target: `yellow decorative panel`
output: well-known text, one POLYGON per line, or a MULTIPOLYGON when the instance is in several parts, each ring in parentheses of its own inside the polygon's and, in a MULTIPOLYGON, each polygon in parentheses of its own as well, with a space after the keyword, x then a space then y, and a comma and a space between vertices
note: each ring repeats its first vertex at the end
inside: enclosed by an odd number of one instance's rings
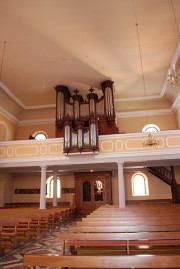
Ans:
POLYGON ((41 145, 40 148, 40 155, 47 155, 47 146, 45 145, 41 145))
POLYGON ((114 146, 113 141, 108 140, 110 141, 107 140, 106 141, 102 141, 100 144, 101 151, 104 152, 110 152, 114 151, 114 146))
POLYGON ((62 154, 63 150, 63 144, 51 144, 53 145, 49 145, 49 154, 52 155, 57 155, 62 154))
POLYGON ((14 153, 14 148, 12 147, 8 147, 7 149, 7 153, 8 157, 13 157, 14 153))
POLYGON ((166 139, 166 143, 168 147, 180 147, 180 136, 174 136, 172 137, 167 137, 166 139))
POLYGON ((5 157, 5 149, 2 147, 0 147, 0 156, 1 158, 5 157))
MULTIPOLYGON (((145 134, 141 133, 129 134, 125 134, 101 136, 99 138, 99 154, 119 154, 135 152, 144 153, 152 151, 158 151, 162 153, 166 151, 180 150, 180 131, 175 131, 159 132, 156 134, 152 134, 153 138, 159 139, 160 143, 158 147, 143 147, 142 141, 149 137, 145 134)), ((17 159, 36 158, 46 158, 44 157, 50 158, 64 156, 63 149, 63 139, 56 138, 58 139, 48 139, 44 141, 18 141, 0 142, 0 159, 3 160, 9 159, 13 160, 17 159)))
POLYGON ((125 147, 127 150, 128 151, 142 151, 147 150, 145 151, 149 150, 162 149, 164 148, 164 139, 162 138, 158 138, 159 142, 159 146, 157 147, 144 147, 142 142, 147 138, 137 138, 135 139, 127 139, 125 142, 125 147))
POLYGON ((123 149, 123 141, 121 140, 116 140, 115 143, 115 147, 116 151, 122 151, 123 149))
POLYGON ((142 139, 136 138, 134 139, 127 139, 125 142, 125 147, 127 151, 134 150, 138 151, 144 149, 142 143, 142 139))
POLYGON ((27 157, 36 156, 38 155, 38 147, 33 145, 28 146, 24 145, 22 146, 17 146, 15 150, 15 155, 18 157, 22 157, 29 156, 27 157))
POLYGON ((121 134, 121 139, 119 139, 118 135, 111 137, 112 136, 105 138, 100 138, 99 144, 100 146, 100 153, 104 153, 108 152, 115 153, 122 152, 120 153, 131 152, 142 152, 160 150, 166 150, 171 148, 174 147, 180 148, 180 136, 175 135, 171 133, 168 137, 164 131, 163 133, 153 134, 152 137, 159 140, 159 146, 155 147, 144 147, 142 142, 147 139, 148 139, 148 135, 144 134, 133 134, 127 135, 125 133, 124 138, 121 134))

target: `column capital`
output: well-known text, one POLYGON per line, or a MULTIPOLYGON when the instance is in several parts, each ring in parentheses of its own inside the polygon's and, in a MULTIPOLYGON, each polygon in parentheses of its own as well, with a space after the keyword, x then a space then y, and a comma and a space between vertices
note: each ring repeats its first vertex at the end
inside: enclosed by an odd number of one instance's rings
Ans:
POLYGON ((53 173, 58 173, 58 168, 53 168, 52 171, 53 169, 53 173))
POLYGON ((41 169, 47 169, 47 165, 41 165, 41 167, 40 165, 41 169))
POLYGON ((117 165, 124 165, 124 161, 116 161, 117 165))

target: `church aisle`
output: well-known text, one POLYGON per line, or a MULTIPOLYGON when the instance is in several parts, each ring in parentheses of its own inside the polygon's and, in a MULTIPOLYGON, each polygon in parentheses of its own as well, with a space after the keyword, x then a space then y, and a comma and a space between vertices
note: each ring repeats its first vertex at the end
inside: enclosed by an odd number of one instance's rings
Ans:
POLYGON ((37 254, 41 253, 46 254, 60 254, 61 252, 62 246, 61 242, 57 238, 59 233, 66 233, 68 229, 68 227, 73 225, 75 224, 75 220, 73 220, 73 221, 57 229, 42 235, 37 239, 30 242, 25 245, 20 247, 1 257, 0 258, 0 269, 23 269, 23 257, 25 253, 28 254, 37 254))

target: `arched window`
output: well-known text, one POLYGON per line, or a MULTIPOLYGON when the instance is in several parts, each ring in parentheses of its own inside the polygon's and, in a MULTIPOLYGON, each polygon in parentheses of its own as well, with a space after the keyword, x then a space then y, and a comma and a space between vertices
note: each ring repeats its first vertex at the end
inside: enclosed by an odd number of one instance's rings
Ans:
POLYGON ((156 132, 161 130, 160 129, 157 125, 153 124, 148 124, 144 126, 142 130, 142 132, 150 132, 148 133, 152 132, 156 132))
POLYGON ((39 131, 35 133, 34 132, 33 136, 36 140, 40 140, 47 139, 47 134, 46 133, 42 131, 39 131))
POLYGON ((138 172, 140 173, 135 173, 132 177, 131 181, 132 189, 132 195, 135 196, 145 196, 149 195, 148 179, 145 174, 138 172))
MULTIPOLYGON (((52 176, 48 178, 46 182, 46 198, 53 198, 53 182, 54 184, 53 176, 52 176)), ((61 198, 61 183, 59 178, 57 178, 57 198, 61 198)))

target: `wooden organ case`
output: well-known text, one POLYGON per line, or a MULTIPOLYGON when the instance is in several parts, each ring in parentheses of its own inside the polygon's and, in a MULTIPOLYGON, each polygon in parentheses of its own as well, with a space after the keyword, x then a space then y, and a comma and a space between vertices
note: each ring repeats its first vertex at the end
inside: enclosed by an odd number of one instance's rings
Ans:
POLYGON ((84 215, 90 214, 91 212, 100 206, 104 204, 112 204, 111 189, 111 172, 101 171, 103 172, 90 172, 78 173, 74 173, 75 179, 75 198, 76 204, 77 214, 84 215))
POLYGON ((113 81, 108 80, 101 83, 102 91, 102 96, 99 98, 92 87, 87 95, 87 100, 84 100, 82 96, 77 89, 74 91, 74 95, 71 95, 68 87, 63 85, 59 85, 55 87, 56 91, 56 137, 64 137, 64 153, 87 152, 92 151, 94 152, 99 150, 98 145, 98 135, 114 134, 118 132, 115 121, 114 97, 113 92, 113 81))

